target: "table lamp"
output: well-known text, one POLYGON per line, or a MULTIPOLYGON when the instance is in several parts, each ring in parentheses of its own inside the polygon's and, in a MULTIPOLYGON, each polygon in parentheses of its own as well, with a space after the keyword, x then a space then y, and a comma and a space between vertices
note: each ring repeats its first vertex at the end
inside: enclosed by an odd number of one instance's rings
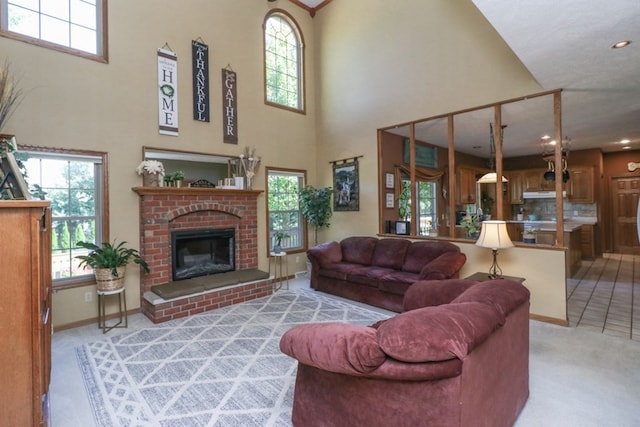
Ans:
POLYGON ((508 235, 505 221, 495 220, 482 221, 482 226, 480 235, 476 242, 476 245, 481 247, 492 248, 493 262, 489 271, 489 278, 493 279, 502 278, 502 271, 497 262, 497 257, 498 249, 509 248, 514 246, 508 235))

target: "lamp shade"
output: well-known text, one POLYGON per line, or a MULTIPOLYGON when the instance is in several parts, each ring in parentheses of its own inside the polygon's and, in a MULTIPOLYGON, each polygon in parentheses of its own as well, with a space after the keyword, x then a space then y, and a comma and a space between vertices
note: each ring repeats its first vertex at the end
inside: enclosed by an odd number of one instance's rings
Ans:
POLYGON ((477 246, 494 249, 499 249, 513 247, 514 245, 510 239, 507 230, 505 221, 495 220, 482 221, 482 226, 480 235, 476 242, 477 246))
MULTIPOLYGON (((491 172, 484 175, 479 179, 478 178, 477 183, 497 183, 497 175, 495 172, 491 172)), ((503 182, 508 182, 508 181, 503 175, 501 178, 502 183, 503 182)))

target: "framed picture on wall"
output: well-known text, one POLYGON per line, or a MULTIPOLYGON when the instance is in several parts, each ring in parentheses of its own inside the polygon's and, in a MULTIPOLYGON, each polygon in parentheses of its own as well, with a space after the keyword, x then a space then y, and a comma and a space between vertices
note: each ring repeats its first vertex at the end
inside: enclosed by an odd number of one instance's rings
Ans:
POLYGON ((389 189, 393 189, 394 187, 394 174, 392 173, 386 173, 385 176, 385 188, 389 189))
POLYGON ((334 202, 333 211, 359 211, 359 188, 358 165, 357 158, 350 161, 344 161, 340 164, 336 163, 333 164, 333 176, 334 202))
POLYGON ((392 193, 386 193, 386 208, 394 208, 394 194, 392 193))

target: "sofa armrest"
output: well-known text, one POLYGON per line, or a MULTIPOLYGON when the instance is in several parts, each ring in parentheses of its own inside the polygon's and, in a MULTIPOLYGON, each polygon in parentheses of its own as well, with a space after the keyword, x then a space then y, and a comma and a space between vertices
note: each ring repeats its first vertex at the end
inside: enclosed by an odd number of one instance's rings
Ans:
POLYGON ((452 252, 446 252, 431 261, 421 270, 419 278, 422 280, 426 280, 439 279, 439 280, 457 277, 458 272, 466 262, 466 256, 464 253, 451 251, 452 252))
POLYGON ((307 256, 314 266, 322 267, 326 267, 342 261, 342 252, 340 244, 335 241, 330 241, 311 248, 307 250, 307 256))
POLYGON ((386 355, 380 348, 377 341, 377 331, 370 327, 331 322, 325 323, 299 325, 287 331, 280 340, 280 348, 282 352, 296 359, 301 363, 331 372, 353 375, 360 375, 368 373, 374 370, 386 360, 386 355))

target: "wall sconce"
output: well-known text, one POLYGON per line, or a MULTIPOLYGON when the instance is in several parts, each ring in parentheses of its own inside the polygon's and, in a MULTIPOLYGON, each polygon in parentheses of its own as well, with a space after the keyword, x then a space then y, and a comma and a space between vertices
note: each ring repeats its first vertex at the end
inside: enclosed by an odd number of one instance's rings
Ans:
POLYGON ((506 222, 498 220, 488 220, 482 222, 481 234, 475 244, 478 246, 492 249, 493 261, 489 271, 489 278, 491 279, 502 278, 502 271, 497 262, 497 257, 498 249, 503 249, 513 247, 514 245, 510 239, 506 227, 506 222))

